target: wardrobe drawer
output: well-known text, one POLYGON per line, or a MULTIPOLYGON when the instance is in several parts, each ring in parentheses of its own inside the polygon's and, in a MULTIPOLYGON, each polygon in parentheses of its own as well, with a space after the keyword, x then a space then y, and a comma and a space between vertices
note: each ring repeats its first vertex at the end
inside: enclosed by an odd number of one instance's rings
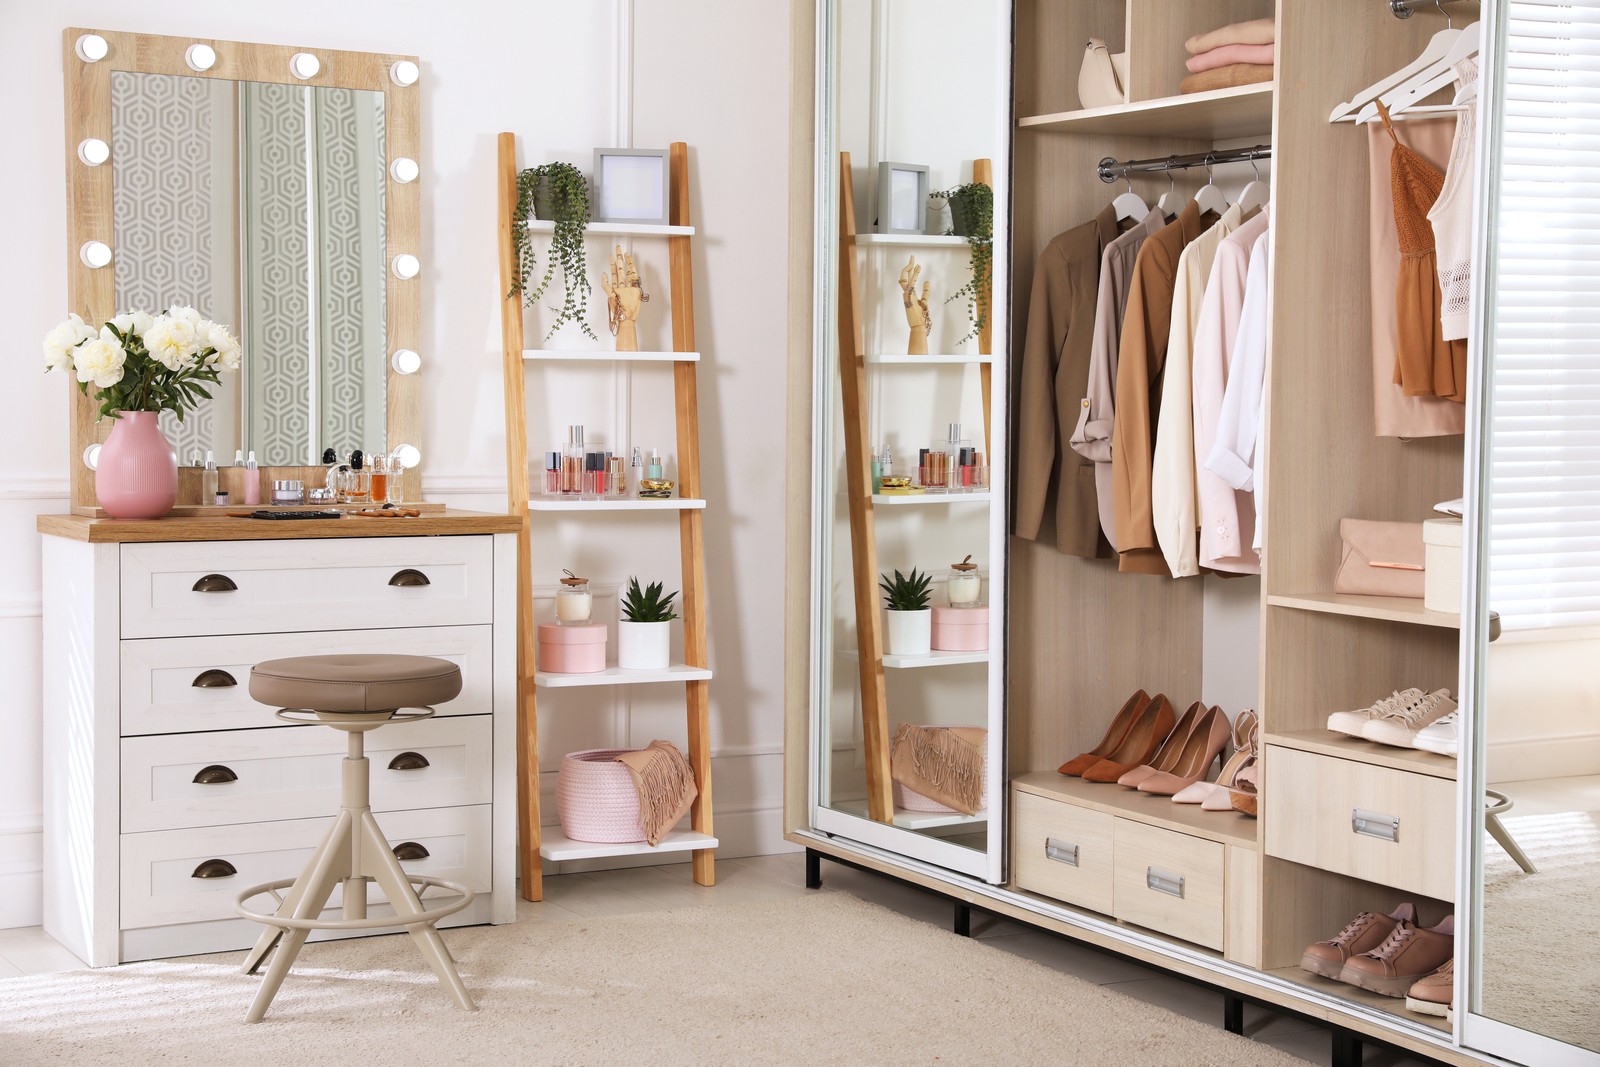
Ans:
POLYGON ((1114 915, 1119 919, 1220 951, 1224 946, 1225 916, 1225 845, 1180 833, 1117 818, 1114 828, 1114 915))
MULTIPOLYGON (((312 818, 338 811, 347 735, 321 726, 123 738, 121 755, 122 833, 127 833, 287 819, 312 818)), ((372 807, 377 812, 486 803, 491 800, 492 717, 481 714, 386 726, 367 735, 372 807)))
POLYGON ((1266 848, 1268 855, 1443 900, 1454 898, 1455 814, 1453 780, 1277 746, 1269 746, 1265 759, 1266 848))
MULTIPOLYGON (((234 903, 239 893, 250 886, 298 876, 333 821, 333 817, 121 835, 121 922, 124 929, 236 918, 234 903), (218 876, 201 877, 204 871, 218 876)), ((407 873, 463 882, 480 894, 491 891, 491 806, 484 805, 389 813, 377 819, 392 846, 411 841, 427 849, 428 857, 402 862, 407 873)), ((341 901, 341 887, 335 890, 323 915, 334 918, 341 901)), ((376 883, 368 885, 369 903, 387 899, 376 883)), ((259 911, 272 901, 265 894, 252 902, 259 911)))
POLYGON ((493 659, 492 626, 484 625, 381 630, 320 631, 211 637, 161 638, 120 642, 121 731, 124 736, 271 727, 280 725, 271 708, 254 701, 248 693, 249 674, 254 663, 278 658, 341 653, 385 653, 433 656, 453 661, 462 669, 462 693, 437 708, 438 716, 482 714, 492 711, 493 659))
POLYGON ((121 634, 129 638, 488 623, 492 621, 492 548, 489 536, 397 537, 268 541, 123 544, 121 551, 121 634))
POLYGON ((1113 816, 1018 790, 1013 792, 1012 823, 1012 851, 1016 887, 1109 915, 1113 909, 1113 816))

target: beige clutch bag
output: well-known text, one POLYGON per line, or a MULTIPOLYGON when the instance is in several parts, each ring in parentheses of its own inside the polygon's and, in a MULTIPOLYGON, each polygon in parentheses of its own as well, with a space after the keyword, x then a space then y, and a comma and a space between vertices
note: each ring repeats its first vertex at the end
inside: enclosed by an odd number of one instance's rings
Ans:
POLYGON ((1423 524, 1418 522, 1372 521, 1346 518, 1340 521, 1341 557, 1334 581, 1335 593, 1416 598, 1424 597, 1424 561, 1423 524))
POLYGON ((1090 109, 1126 104, 1129 66, 1127 52, 1111 55, 1104 40, 1092 37, 1087 44, 1078 82, 1078 90, 1082 108, 1090 109))

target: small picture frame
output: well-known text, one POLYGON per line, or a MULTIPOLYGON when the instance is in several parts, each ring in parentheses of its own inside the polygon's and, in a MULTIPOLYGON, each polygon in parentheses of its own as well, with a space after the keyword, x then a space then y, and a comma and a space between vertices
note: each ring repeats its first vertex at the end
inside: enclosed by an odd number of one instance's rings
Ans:
POLYGON ((594 153, 593 185, 595 190, 593 220, 597 222, 661 225, 669 224, 670 204, 669 154, 667 149, 595 148, 594 153))
POLYGON ((924 235, 929 189, 929 167, 921 165, 880 161, 878 170, 877 233, 924 235))

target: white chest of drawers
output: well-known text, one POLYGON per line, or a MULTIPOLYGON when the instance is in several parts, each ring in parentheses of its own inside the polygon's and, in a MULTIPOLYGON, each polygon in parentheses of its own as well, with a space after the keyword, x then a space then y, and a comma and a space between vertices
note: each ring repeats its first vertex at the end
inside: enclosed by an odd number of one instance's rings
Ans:
MULTIPOLYGON (((260 928, 234 916, 233 899, 245 885, 296 875, 336 811, 344 736, 321 727, 283 725, 247 695, 251 665, 284 656, 373 651, 440 656, 462 666, 463 692, 428 721, 384 728, 369 737, 374 812, 409 871, 472 884, 479 898, 450 925, 515 920, 515 519, 433 516, 378 531, 338 523, 339 537, 309 536, 312 525, 216 520, 214 539, 158 540, 159 523, 97 523, 51 516, 44 529, 45 930, 91 965, 249 947, 260 928)), ((188 521, 167 528, 201 537, 212 528, 188 521)))

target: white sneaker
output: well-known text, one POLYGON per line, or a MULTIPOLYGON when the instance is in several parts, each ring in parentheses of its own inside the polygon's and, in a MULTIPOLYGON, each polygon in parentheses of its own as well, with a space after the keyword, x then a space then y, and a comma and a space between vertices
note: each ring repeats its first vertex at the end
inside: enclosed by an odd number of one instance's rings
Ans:
POLYGON ((1451 712, 1418 732, 1413 740, 1415 748, 1454 758, 1458 756, 1459 733, 1458 724, 1458 711, 1451 712))
POLYGON ((1457 709, 1457 705, 1446 688, 1428 694, 1421 700, 1381 718, 1373 718, 1363 727, 1361 736, 1372 741, 1397 747, 1414 748, 1417 734, 1424 728, 1431 725, 1457 709))
POLYGON ((1419 688, 1410 688, 1403 691, 1397 691, 1364 709, 1335 712, 1330 715, 1327 721, 1327 728, 1331 731, 1343 733, 1355 737, 1362 737, 1365 726, 1374 719, 1394 714, 1425 698, 1426 694, 1419 688))

